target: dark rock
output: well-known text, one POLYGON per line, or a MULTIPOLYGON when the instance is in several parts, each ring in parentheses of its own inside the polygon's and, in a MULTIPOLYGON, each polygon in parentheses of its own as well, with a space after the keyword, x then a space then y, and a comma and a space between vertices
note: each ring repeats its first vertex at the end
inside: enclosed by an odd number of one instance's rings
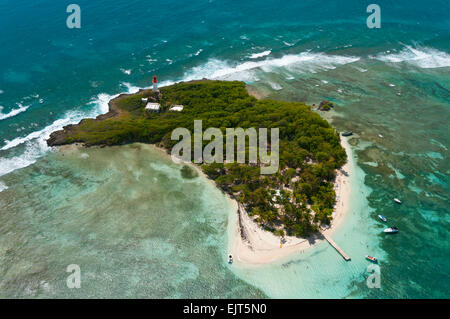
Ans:
POLYGON ((332 110, 330 109, 334 107, 334 105, 331 101, 325 100, 323 101, 319 104, 319 105, 317 109, 321 111, 327 111, 332 110))

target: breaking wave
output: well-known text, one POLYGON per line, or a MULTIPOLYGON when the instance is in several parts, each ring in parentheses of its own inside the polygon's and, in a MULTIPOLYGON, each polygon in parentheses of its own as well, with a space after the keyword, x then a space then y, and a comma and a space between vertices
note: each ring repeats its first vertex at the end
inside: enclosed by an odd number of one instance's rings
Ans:
POLYGON ((2 192, 4 190, 8 189, 8 188, 5 184, 0 181, 0 192, 2 192))
POLYGON ((411 46, 406 45, 404 49, 398 53, 380 54, 375 57, 376 59, 384 62, 393 63, 400 63, 404 62, 418 67, 427 69, 430 68, 437 68, 446 67, 450 66, 450 55, 445 52, 434 49, 429 47, 415 48, 411 46))
POLYGON ((23 168, 35 163, 38 158, 42 156, 51 149, 47 144, 46 140, 49 138, 51 133, 55 131, 60 130, 65 126, 71 124, 75 124, 79 122, 84 118, 92 118, 104 113, 108 112, 109 108, 108 104, 110 100, 119 95, 110 95, 103 93, 92 99, 92 101, 88 104, 93 106, 89 112, 75 111, 70 111, 65 114, 63 118, 57 120, 40 130, 35 131, 25 136, 15 138, 11 140, 5 140, 3 145, 0 149, 0 151, 6 151, 18 147, 22 147, 23 151, 20 155, 8 158, 9 157, 0 157, 0 176, 7 174, 15 170, 23 168))
POLYGON ((259 53, 255 53, 249 56, 250 59, 257 59, 262 57, 267 56, 271 54, 271 50, 269 50, 259 53))
POLYGON ((9 113, 4 114, 3 112, 2 114, 3 108, 4 107, 0 106, 0 120, 3 120, 8 118, 13 117, 21 113, 26 111, 30 106, 31 105, 25 105, 25 106, 19 103, 17 104, 20 107, 16 109, 12 109, 9 113))
POLYGON ((200 66, 194 68, 185 74, 184 79, 188 81, 202 78, 228 80, 255 81, 259 81, 258 71, 269 72, 276 72, 278 68, 299 73, 314 73, 325 70, 334 69, 338 66, 358 61, 360 57, 349 56, 329 55, 322 53, 303 52, 297 55, 288 55, 278 58, 270 58, 259 61, 249 61, 238 64, 234 64, 216 59, 211 59, 206 63, 200 66))

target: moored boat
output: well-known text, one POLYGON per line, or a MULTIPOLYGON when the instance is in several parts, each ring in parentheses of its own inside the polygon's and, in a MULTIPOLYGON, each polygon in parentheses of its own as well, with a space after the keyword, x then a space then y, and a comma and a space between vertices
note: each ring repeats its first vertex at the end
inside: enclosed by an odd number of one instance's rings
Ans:
POLYGON ((228 257, 228 263, 231 264, 233 263, 233 258, 231 254, 229 254, 228 257))
POLYGON ((399 204, 402 204, 401 200, 397 199, 399 198, 394 198, 394 201, 399 204))
POLYGON ((349 136, 353 135, 353 132, 351 131, 346 132, 342 133, 342 136, 349 136))
POLYGON ((387 228, 383 231, 386 233, 396 233, 398 232, 398 228, 394 226, 392 227, 387 228))
POLYGON ((387 220, 385 216, 380 214, 380 215, 377 216, 384 222, 388 221, 387 220))
POLYGON ((372 256, 367 255, 365 256, 366 258, 367 259, 372 262, 377 263, 378 261, 378 259, 377 258, 372 256))

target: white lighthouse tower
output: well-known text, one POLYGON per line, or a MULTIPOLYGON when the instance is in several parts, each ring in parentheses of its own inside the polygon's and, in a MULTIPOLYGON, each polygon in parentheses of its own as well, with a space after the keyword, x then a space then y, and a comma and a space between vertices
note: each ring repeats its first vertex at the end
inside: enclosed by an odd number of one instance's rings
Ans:
POLYGON ((152 83, 153 81, 153 91, 156 93, 158 93, 158 82, 157 77, 155 74, 153 77, 152 83))

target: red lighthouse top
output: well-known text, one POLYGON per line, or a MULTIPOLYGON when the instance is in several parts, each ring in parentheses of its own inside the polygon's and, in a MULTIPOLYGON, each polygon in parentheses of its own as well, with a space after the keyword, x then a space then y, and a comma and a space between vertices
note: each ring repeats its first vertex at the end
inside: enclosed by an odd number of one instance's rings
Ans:
POLYGON ((154 74, 152 82, 154 83, 158 83, 157 76, 155 75, 154 74))

